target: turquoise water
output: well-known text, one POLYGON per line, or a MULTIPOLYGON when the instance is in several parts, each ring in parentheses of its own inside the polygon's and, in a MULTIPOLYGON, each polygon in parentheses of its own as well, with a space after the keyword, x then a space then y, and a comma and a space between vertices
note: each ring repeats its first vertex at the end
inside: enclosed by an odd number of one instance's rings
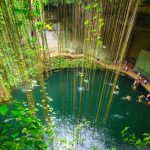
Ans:
MULTIPOLYGON (((125 76, 120 75, 118 84, 119 90, 118 88, 119 94, 117 95, 114 94, 108 117, 105 121, 104 118, 108 102, 110 91, 112 87, 112 82, 114 75, 112 72, 107 72, 104 70, 98 70, 94 71, 90 70, 85 74, 85 78, 81 80, 80 69, 65 69, 61 71, 57 70, 54 71, 52 76, 46 81, 48 96, 52 98, 51 106, 53 107, 53 116, 56 126, 56 133, 69 142, 73 140, 75 136, 76 132, 77 124, 81 123, 83 126, 80 132, 80 137, 85 141, 74 145, 73 148, 79 150, 84 150, 92 146, 95 146, 99 149, 106 149, 106 147, 111 147, 115 145, 120 149, 135 149, 132 147, 130 147, 122 143, 120 139, 120 133, 126 126, 130 127, 130 132, 135 134, 140 137, 142 133, 146 132, 150 132, 150 107, 146 105, 145 100, 142 104, 137 102, 139 96, 143 94, 146 95, 146 91, 141 87, 138 87, 136 91, 132 89, 132 85, 134 81, 125 76), (122 99, 128 95, 133 99, 130 102, 122 99), (99 108, 99 113, 98 117, 96 117, 100 100, 101 96, 101 104, 99 108)), ((40 103, 41 99, 40 91, 40 87, 36 87, 34 90, 36 101, 40 103)), ((24 93, 19 91, 15 91, 15 96, 19 99, 24 99, 24 93)), ((42 119, 43 115, 43 112, 41 108, 39 108, 39 115, 42 119)), ((66 149, 58 142, 58 149, 66 149)), ((57 147, 55 144, 54 147, 57 147)), ((68 147, 70 146, 66 144, 68 147)))

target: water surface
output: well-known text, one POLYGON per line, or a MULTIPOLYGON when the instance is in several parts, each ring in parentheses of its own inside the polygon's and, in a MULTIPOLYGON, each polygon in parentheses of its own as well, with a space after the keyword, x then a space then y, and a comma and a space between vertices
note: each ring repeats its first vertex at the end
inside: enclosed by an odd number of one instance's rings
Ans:
MULTIPOLYGON (((56 126, 56 132, 64 139, 71 143, 76 136, 78 127, 80 127, 80 137, 83 141, 83 144, 81 141, 77 144, 74 144, 73 148, 79 150, 84 150, 90 147, 95 146, 99 149, 106 149, 106 147, 111 147, 116 145, 121 149, 134 149, 133 147, 129 147, 121 142, 121 138, 120 133, 125 127, 130 127, 130 132, 135 134, 141 138, 141 133, 150 132, 150 115, 150 107, 146 105, 145 100, 141 103, 137 102, 139 96, 143 94, 146 95, 146 91, 141 87, 138 87, 136 91, 132 89, 132 85, 134 81, 125 76, 120 75, 118 84, 119 90, 118 88, 119 94, 117 95, 114 94, 108 116, 107 118, 104 118, 108 105, 110 92, 113 84, 113 80, 114 74, 111 72, 107 72, 104 70, 95 70, 97 71, 88 70, 85 72, 84 77, 81 77, 81 69, 65 69, 63 70, 55 70, 50 78, 46 82, 48 96, 52 98, 51 106, 53 107, 54 117, 55 122, 56 126), (129 102, 122 98, 130 95, 133 99, 129 102)), ((40 103, 41 101, 40 87, 36 87, 34 90, 36 101, 40 103)), ((58 142, 58 149, 65 149, 71 145, 65 144, 66 148, 63 144, 58 142)), ((24 99, 24 93, 16 91, 17 97, 24 99)), ((43 116, 43 112, 40 107, 39 115, 42 119, 43 116)))

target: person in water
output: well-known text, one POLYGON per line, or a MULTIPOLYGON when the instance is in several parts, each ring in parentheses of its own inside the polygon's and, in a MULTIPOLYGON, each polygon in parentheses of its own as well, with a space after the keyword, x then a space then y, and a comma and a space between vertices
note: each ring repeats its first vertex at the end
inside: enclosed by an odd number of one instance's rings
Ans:
POLYGON ((119 95, 119 91, 115 91, 114 89, 113 93, 116 95, 119 95))
POLYGON ((148 101, 147 104, 148 105, 150 106, 150 101, 148 101))
POLYGON ((113 92, 115 95, 119 95, 119 86, 117 85, 114 87, 114 91, 113 92))
POLYGON ((129 101, 131 101, 131 96, 128 96, 125 98, 129 101))
POLYGON ((146 100, 148 101, 147 104, 148 105, 150 105, 150 93, 146 95, 146 100))
POLYGON ((119 86, 117 84, 115 87, 116 90, 119 90, 119 86))
POLYGON ((136 102, 142 103, 143 101, 144 98, 145 100, 145 96, 144 95, 140 95, 139 97, 138 95, 138 101, 136 102))
POLYGON ((133 88, 136 89, 136 87, 140 84, 141 78, 141 74, 139 72, 136 76, 136 78, 133 84, 133 88))
POLYGON ((149 101, 150 99, 150 94, 147 94, 146 97, 149 101))
POLYGON ((129 101, 131 101, 132 97, 129 95, 125 96, 127 97, 122 97, 122 99, 129 101))

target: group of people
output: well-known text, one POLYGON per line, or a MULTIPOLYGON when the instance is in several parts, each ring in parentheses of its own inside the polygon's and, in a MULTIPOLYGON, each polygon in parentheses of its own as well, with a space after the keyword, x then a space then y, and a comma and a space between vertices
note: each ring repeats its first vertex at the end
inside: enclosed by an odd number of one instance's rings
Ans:
POLYGON ((135 89, 139 84, 145 84, 146 85, 148 83, 147 78, 143 76, 139 73, 138 73, 133 85, 135 89))
MULTIPOLYGON (((144 84, 145 86, 148 82, 148 79, 144 76, 139 73, 137 73, 136 78, 133 84, 133 85, 134 90, 139 84, 144 84)), ((131 61, 124 60, 122 67, 123 70, 126 71, 133 69, 134 65, 134 63, 135 62, 131 61)), ((144 99, 149 106, 150 104, 150 94, 145 95, 147 96, 142 95, 138 96, 138 98, 137 102, 141 103, 144 102, 144 99)), ((127 97, 122 97, 122 99, 129 101, 133 100, 131 99, 133 98, 129 95, 125 96, 127 97)), ((116 95, 120 94, 119 93, 119 89, 118 86, 116 86, 113 93, 116 95)), ((115 65, 119 64, 120 62, 121 61, 114 60, 112 64, 115 65)))
MULTIPOLYGON (((135 88, 140 84, 147 84, 148 82, 147 78, 143 76, 139 73, 137 73, 137 76, 135 81, 134 82, 133 87, 135 88)), ((125 72, 126 71, 133 69, 134 65, 134 61, 129 60, 131 61, 124 60, 122 68, 125 72)), ((120 62, 121 61, 114 60, 112 64, 115 65, 119 64, 120 62)))
POLYGON ((136 102, 143 103, 141 102, 146 101, 147 105, 150 105, 150 94, 145 95, 147 96, 142 95, 138 96, 138 101, 136 102))
MULTIPOLYGON (((148 82, 147 78, 139 73, 137 73, 137 76, 134 82, 133 87, 135 88, 140 84, 145 84, 145 86, 148 82)), ((131 69, 133 69, 134 65, 134 63, 130 61, 125 60, 123 63, 123 68, 122 69, 126 71, 127 71, 131 69)))
POLYGON ((125 60, 123 63, 123 65, 122 69, 126 71, 131 70, 129 69, 133 69, 134 65, 132 62, 129 62, 125 60))
MULTIPOLYGON (((128 71, 128 70, 133 69, 134 65, 135 64, 131 61, 124 60, 122 68, 123 70, 128 71)), ((114 60, 112 64, 114 65, 118 65, 120 62, 121 61, 115 60, 114 60)))
MULTIPOLYGON (((137 102, 139 103, 146 102, 147 105, 150 105, 150 94, 145 95, 147 96, 142 95, 138 96, 138 98, 137 102)), ((129 95, 125 96, 127 97, 122 97, 123 100, 130 101, 132 100, 132 97, 129 95)))
MULTIPOLYGON (((146 102, 147 105, 150 105, 150 94, 145 95, 147 96, 143 95, 138 96, 138 98, 137 102, 139 103, 146 102)), ((118 85, 117 84, 114 88, 113 94, 115 95, 119 95, 120 91, 119 93, 119 89, 120 89, 118 85)), ((122 99, 130 102, 132 99, 133 98, 129 95, 126 96, 121 98, 122 99)))

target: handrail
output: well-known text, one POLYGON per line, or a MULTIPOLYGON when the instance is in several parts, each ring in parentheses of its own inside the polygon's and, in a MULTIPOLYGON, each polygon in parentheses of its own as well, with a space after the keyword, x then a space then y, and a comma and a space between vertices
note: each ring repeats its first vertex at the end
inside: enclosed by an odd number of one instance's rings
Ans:
MULTIPOLYGON (((69 57, 73 59, 80 58, 81 58, 85 55, 83 54, 77 54, 67 53, 63 52, 61 53, 57 51, 58 52, 54 52, 50 53, 50 56, 53 57, 63 56, 64 57, 69 57)), ((90 58, 94 60, 94 62, 98 64, 107 69, 111 70, 118 71, 118 67, 118 65, 108 64, 105 63, 94 58, 90 58)), ((134 71, 130 70, 126 71, 122 69, 120 70, 119 70, 120 72, 127 75, 135 80, 136 78, 137 80, 137 75, 134 71)), ((150 94, 150 84, 149 82, 146 84, 141 83, 141 84, 150 94)))

